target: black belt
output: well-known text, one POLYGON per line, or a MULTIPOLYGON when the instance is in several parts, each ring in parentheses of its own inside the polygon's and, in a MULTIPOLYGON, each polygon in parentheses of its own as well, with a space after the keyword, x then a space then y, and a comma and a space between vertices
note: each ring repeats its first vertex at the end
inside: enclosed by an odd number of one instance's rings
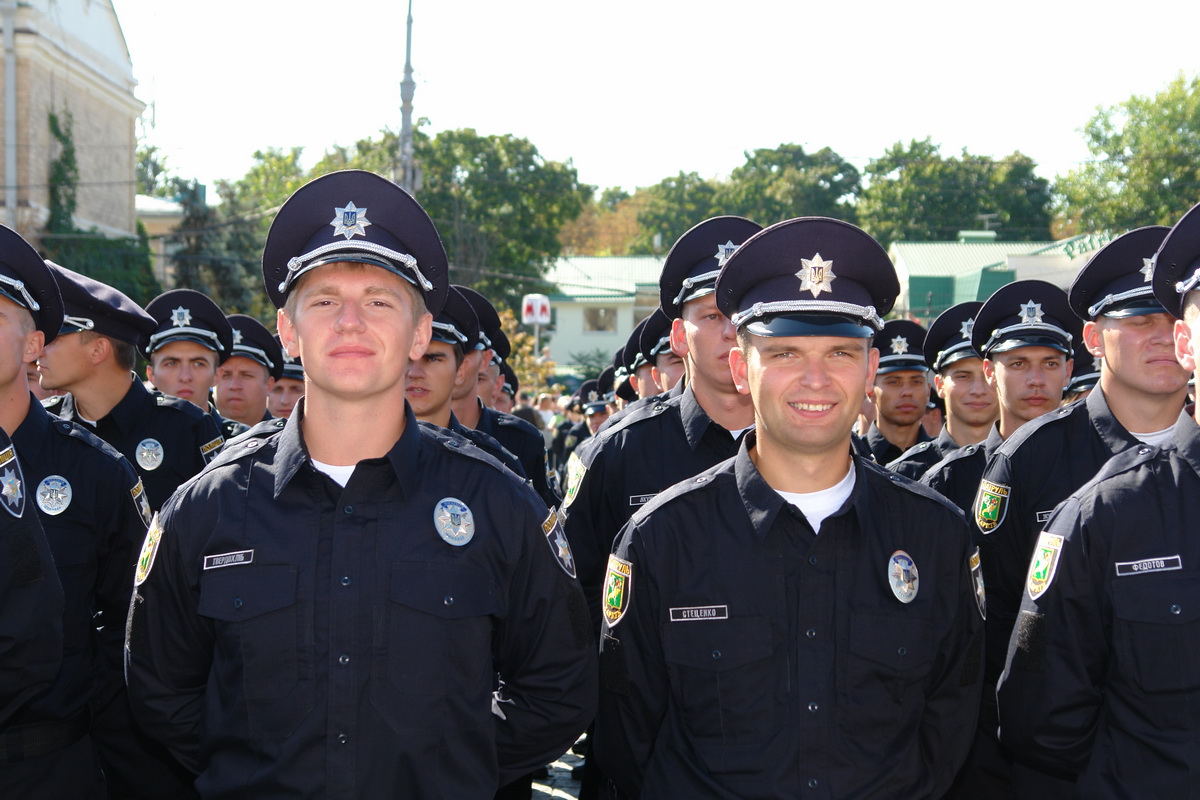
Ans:
POLYGON ((65 721, 33 723, 10 726, 0 732, 0 763, 7 763, 40 756, 66 747, 78 741, 88 732, 90 725, 90 715, 85 711, 65 721))

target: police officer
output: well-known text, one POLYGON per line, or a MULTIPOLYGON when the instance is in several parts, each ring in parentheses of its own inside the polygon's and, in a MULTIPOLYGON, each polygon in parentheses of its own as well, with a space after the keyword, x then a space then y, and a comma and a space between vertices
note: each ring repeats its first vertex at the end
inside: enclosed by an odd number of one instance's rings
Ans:
POLYGON ((983 374, 981 358, 970 341, 975 318, 982 305, 978 300, 954 305, 938 316, 925 336, 923 347, 926 362, 932 366, 936 394, 944 401, 946 414, 944 428, 933 440, 915 445, 887 465, 890 470, 917 480, 933 465, 958 448, 981 442, 986 438, 999 413, 996 393, 983 374))
POLYGON ((528 487, 479 450, 418 424, 404 398, 407 365, 422 354, 447 293, 446 257, 436 230, 420 206, 392 182, 370 173, 345 170, 318 178, 298 190, 282 207, 268 232, 262 270, 285 347, 304 359, 306 395, 280 433, 232 448, 167 504, 148 536, 139 562, 126 651, 130 691, 148 724, 183 762, 196 768, 201 797, 313 795, 362 798, 411 797, 491 798, 497 787, 561 754, 595 712, 595 657, 569 548, 556 520, 528 487))
MULTIPOLYGON (((507 450, 516 455, 535 490, 548 507, 556 507, 559 502, 558 494, 549 482, 546 446, 541 433, 531 423, 488 407, 479 396, 481 382, 477 381, 464 390, 456 389, 452 403, 452 408, 458 421, 465 427, 479 430, 496 440, 507 450)), ((487 367, 495 356, 506 359, 510 353, 510 345, 501 328, 499 317, 494 307, 484 296, 469 287, 455 286, 471 305, 479 322, 480 344, 466 356, 468 372, 473 368, 487 380, 487 367)))
MULTIPOLYGON (((298 400, 304 395, 304 371, 301 359, 290 355, 280 346, 282 365, 281 374, 272 387, 268 396, 268 414, 274 418, 289 418, 298 400)), ((279 338, 277 334, 273 337, 279 344, 279 338)))
POLYGON ((233 345, 231 355, 218 367, 215 399, 218 411, 224 416, 251 427, 272 417, 267 409, 267 401, 276 381, 283 376, 283 356, 281 347, 276 339, 259 320, 243 313, 226 316, 233 330, 233 345))
POLYGON ((132 371, 138 354, 157 325, 153 318, 123 293, 91 278, 51 263, 50 267, 60 289, 66 314, 62 330, 37 359, 42 386, 71 393, 48 402, 46 408, 63 419, 78 423, 116 448, 134 466, 143 482, 152 509, 158 509, 178 486, 201 470, 218 453, 225 442, 214 419, 191 402, 148 390, 132 371))
MULTIPOLYGON (((129 711, 121 673, 124 618, 128 607, 134 560, 150 514, 143 483, 118 451, 78 425, 52 416, 29 394, 24 365, 12 363, 0 382, 0 426, 11 436, 26 484, 7 489, 23 491, 38 511, 63 591, 61 667, 49 689, 30 700, 5 728, 0 783, 11 796, 43 798, 97 798, 108 797, 189 797, 190 776, 157 744, 138 732, 129 711)), ((30 363, 46 344, 84 321, 65 317, 54 277, 44 261, 16 233, 3 228, 1 273, 4 352, 30 363)), ((58 360, 56 375, 71 364, 58 360)))
POLYGON ((1064 405, 1087 397, 1099 382, 1100 376, 1100 365, 1088 348, 1088 343, 1081 337, 1074 345, 1072 375, 1065 390, 1063 400, 1064 405))
POLYGON ((879 359, 870 342, 900 288, 888 255, 871 237, 844 221, 804 217, 775 224, 745 242, 724 267, 715 290, 722 309, 739 331, 729 359, 738 390, 753 396, 756 426, 733 457, 661 493, 627 523, 609 560, 604 591, 603 692, 597 729, 601 767, 632 797, 940 797, 966 752, 979 694, 981 619, 968 559, 973 549, 963 516, 937 495, 851 453, 850 433, 879 359))
MULTIPOLYGON (((1185 369, 1196 371, 1200 362, 1200 295, 1195 291, 1200 243, 1200 208, 1193 208, 1177 223, 1152 259, 1153 299, 1145 294, 1140 269, 1160 231, 1142 229, 1116 239, 1094 257, 1072 286, 1072 298, 1091 317, 1088 338, 1094 353, 1102 345, 1104 359, 1099 388, 1073 409, 1108 410, 1106 417, 1091 417, 1092 437, 1119 438, 1128 446, 1105 463, 1096 477, 1068 496, 1042 526, 1021 586, 1020 616, 1010 644, 998 694, 1002 740, 1024 762, 1076 784, 1078 796, 1091 800, 1196 797, 1195 762, 1200 725, 1194 710, 1200 691, 1196 675, 1200 637, 1194 603, 1200 547, 1194 532, 1200 505, 1200 435, 1192 408, 1182 413, 1165 441, 1127 443, 1113 387, 1167 388, 1178 380, 1171 369, 1153 367, 1163 310, 1174 318, 1175 353, 1185 369), (1121 316, 1129 308, 1142 312, 1121 316)), ((1081 442, 1084 459, 1094 448, 1081 442)))
POLYGON ((519 381, 512 367, 507 362, 500 362, 499 367, 500 375, 502 379, 497 392, 494 397, 495 409, 500 412, 511 415, 516 403, 516 398, 519 387, 519 381))
POLYGON ((211 414, 226 441, 248 430, 248 426, 221 416, 209 399, 216 380, 216 369, 233 351, 233 330, 220 308, 206 295, 190 289, 175 289, 159 295, 146 306, 146 312, 157 321, 157 328, 150 334, 143 352, 147 359, 146 376, 159 392, 187 400, 211 414))
POLYGON ((880 353, 880 364, 871 392, 877 416, 863 437, 877 463, 886 465, 915 445, 932 439, 922 428, 921 421, 925 413, 928 396, 928 369, 922 349, 926 330, 911 320, 898 319, 887 322, 874 338, 873 345, 880 353))
POLYGON ((659 307, 647 320, 646 326, 642 330, 638 347, 650 363, 650 384, 647 390, 647 397, 670 393, 678 387, 678 392, 682 391, 680 384, 684 370, 684 360, 671 349, 671 318, 659 307))
MULTIPOLYGON (((28 496, 29 489, 11 441, 6 433, 0 428, 0 505, 7 514, 0 516, 0 535, 4 540, 8 557, 0 561, 0 674, 0 740, 6 745, 0 763, 8 762, 9 722, 30 699, 51 685, 59 671, 63 655, 63 623, 64 595, 46 537, 28 496)), ((0 290, 7 295, 8 287, 0 290)))

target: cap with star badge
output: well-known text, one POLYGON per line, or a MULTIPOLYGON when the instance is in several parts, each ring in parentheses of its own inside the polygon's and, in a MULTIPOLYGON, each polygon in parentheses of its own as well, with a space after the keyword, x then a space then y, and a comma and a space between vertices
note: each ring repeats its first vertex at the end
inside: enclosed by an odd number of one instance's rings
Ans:
POLYGON ((1096 359, 1088 349, 1085 341, 1080 337, 1073 349, 1073 364, 1072 375, 1064 390, 1064 394, 1071 395, 1079 393, 1095 387, 1099 381, 1102 359, 1096 359))
POLYGON ((235 314, 226 316, 233 330, 233 342, 231 355, 245 357, 264 366, 272 378, 279 379, 283 374, 283 351, 278 341, 258 319, 244 314, 235 314))
POLYGON ((1094 320, 1101 316, 1120 318, 1166 312, 1165 307, 1155 298, 1151 281, 1154 255, 1171 229, 1164 226, 1149 226, 1130 231, 1114 239, 1094 254, 1074 279, 1068 292, 1069 302, 1076 315, 1085 320, 1094 320))
POLYGON ((28 311, 33 318, 36 329, 42 332, 47 344, 57 336, 61 327, 64 310, 59 288, 47 264, 32 246, 13 230, 0 225, 0 295, 28 311))
POLYGON ((977 315, 972 335, 972 344, 983 357, 988 358, 992 354, 1029 346, 1041 346, 1053 348, 1069 356, 1072 352, 1072 342, 1080 336, 1082 323, 1072 310, 1065 292, 1053 284, 1038 280, 1024 280, 1002 286, 983 305, 977 315))
POLYGON ((1181 217, 1170 230, 1152 260, 1151 284, 1156 298, 1172 316, 1182 319, 1182 305, 1187 294, 1200 286, 1200 204, 1196 204, 1181 217))
POLYGON ((901 288, 894 268, 884 249, 867 233, 849 223, 825 217, 804 217, 776 223, 747 240, 727 262, 716 282, 717 304, 736 326, 758 336, 828 336, 871 338, 884 327, 882 316, 892 309, 901 288))
POLYGON ((926 371, 928 367, 922 347, 926 336, 925 329, 916 322, 903 319, 895 319, 887 322, 882 329, 874 336, 873 345, 880 353, 877 375, 904 370, 913 370, 926 371))
POLYGON ((970 301, 955 305, 945 310, 935 319, 925 336, 923 347, 926 362, 937 372, 965 358, 980 358, 979 354, 972 345, 972 334, 977 314, 983 303, 978 301, 970 301))
POLYGON ((214 351, 218 357, 218 362, 222 362, 231 354, 233 345, 233 330, 223 312, 214 301, 202 293, 189 289, 176 289, 164 293, 153 299, 146 307, 147 313, 156 320, 157 327, 149 337, 143 353, 148 357, 165 344, 177 341, 186 341, 196 343, 214 351))
POLYGON ((467 301, 475 313, 479 332, 478 342, 474 348, 484 350, 491 349, 502 358, 507 358, 510 353, 510 348, 506 335, 502 341, 493 339, 497 332, 503 335, 500 319, 494 306, 489 300, 480 293, 472 288, 460 285, 453 285, 467 301), (496 348, 505 349, 502 355, 496 348))
POLYGON ((157 326, 155 319, 125 294, 106 284, 51 262, 47 262, 62 295, 64 314, 60 334, 90 331, 132 344, 141 350, 157 326))
POLYGON ((472 305, 460 290, 461 287, 451 286, 448 290, 445 303, 441 311, 435 316, 432 326, 432 340, 460 345, 465 353, 475 349, 479 342, 480 334, 479 321, 472 305))
POLYGON ((643 331, 653 318, 653 315, 642 320, 634 327, 620 352, 623 366, 628 373, 632 373, 648 363, 648 359, 641 347, 641 335, 643 331))
POLYGON ((749 238, 762 230, 762 226, 746 218, 734 216, 721 216, 708 219, 694 226, 680 237, 671 248, 664 263, 660 279, 660 308, 671 318, 681 318, 684 303, 714 292, 716 278, 733 253, 749 238))
POLYGON ((321 265, 343 262, 370 264, 396 274, 417 287, 423 293, 428 311, 435 316, 442 308, 448 284, 447 256, 434 224, 418 202, 392 181, 363 170, 345 170, 318 177, 296 190, 280 209, 269 229, 263 256, 263 272, 266 291, 275 307, 282 307, 299 278, 321 265))
POLYGON ((282 373, 281 377, 300 381, 304 381, 305 375, 301 359, 299 356, 292 357, 284 347, 282 341, 277 333, 272 336, 279 347, 282 360, 282 373))
POLYGON ((500 390, 510 396, 515 399, 519 388, 519 381, 514 371, 510 365, 506 363, 500 363, 500 370, 504 380, 500 390))
POLYGON ((638 349, 652 365, 660 354, 670 352, 670 341, 671 319, 659 308, 645 320, 645 324, 640 333, 638 349))

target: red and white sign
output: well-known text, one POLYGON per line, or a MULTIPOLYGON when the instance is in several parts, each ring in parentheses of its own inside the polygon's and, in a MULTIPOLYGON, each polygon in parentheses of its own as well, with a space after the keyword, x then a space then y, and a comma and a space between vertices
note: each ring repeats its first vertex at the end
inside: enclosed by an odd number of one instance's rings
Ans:
POLYGON ((550 301, 548 296, 543 294, 528 294, 523 297, 522 308, 522 323, 528 325, 546 325, 550 323, 551 317, 550 301))

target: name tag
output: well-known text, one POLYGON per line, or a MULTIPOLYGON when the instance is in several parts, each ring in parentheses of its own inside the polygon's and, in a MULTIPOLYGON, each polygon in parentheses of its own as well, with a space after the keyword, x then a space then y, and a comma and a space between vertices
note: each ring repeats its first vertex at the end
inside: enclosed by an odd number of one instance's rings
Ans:
POLYGON ((637 507, 645 504, 655 497, 655 494, 644 494, 642 495, 638 495, 630 496, 629 503, 631 507, 637 507))
POLYGON ((670 621, 675 622, 714 620, 728 619, 728 610, 727 605, 712 605, 705 606, 669 608, 670 621))
POLYGON ((1037 512, 1036 517, 1037 523, 1042 524, 1048 522, 1053 512, 1052 510, 1046 510, 1037 512))
POLYGON ((214 555, 204 556, 203 569, 207 570, 239 565, 252 564, 254 559, 254 549, 246 550, 214 555))
POLYGON ((1153 572, 1182 570, 1181 555, 1173 555, 1164 557, 1152 558, 1129 562, 1119 562, 1115 563, 1116 572, 1117 576, 1127 576, 1153 572))

